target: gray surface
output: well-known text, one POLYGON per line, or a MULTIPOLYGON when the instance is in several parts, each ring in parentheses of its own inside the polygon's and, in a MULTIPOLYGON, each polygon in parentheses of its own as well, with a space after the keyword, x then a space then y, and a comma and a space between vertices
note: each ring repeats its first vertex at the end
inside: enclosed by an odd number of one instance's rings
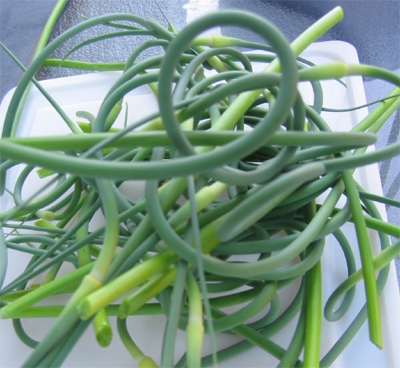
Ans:
MULTIPOLYGON (((361 62, 368 64, 380 66, 392 70, 400 69, 400 21, 399 17, 400 5, 399 1, 368 1, 364 0, 336 1, 325 0, 321 1, 276 1, 254 0, 250 1, 240 0, 219 0, 220 9, 232 8, 237 9, 247 9, 265 17, 277 26, 285 35, 292 42, 299 34, 336 6, 340 5, 343 9, 344 17, 339 23, 319 38, 320 41, 327 40, 342 40, 350 43, 356 47, 361 62)), ((240 35, 254 38, 254 36, 240 30, 240 35)), ((226 34, 237 34, 238 30, 233 31, 228 27, 226 34)))
MULTIPOLYGON (((400 1, 307 1, 219 0, 219 8, 236 8, 250 10, 264 16, 280 27, 291 41, 310 24, 338 4, 343 7, 345 15, 344 19, 320 39, 337 39, 350 42, 357 48, 361 62, 375 64, 400 73, 400 1)), ((56 1, 52 0, 42 1, 15 1, 0 0, 0 38, 17 56, 21 61, 25 61, 41 31, 56 1)), ((81 14, 90 17, 106 13, 126 12, 152 18, 164 25, 167 24, 153 1, 129 0, 70 0, 52 34, 52 39, 65 30, 81 21, 81 14)), ((81 49, 71 55, 71 59, 87 61, 123 61, 141 40, 126 37, 122 39, 103 41, 81 49)), ((379 165, 384 195, 400 200, 400 156, 379 165)), ((185 25, 186 13, 182 6, 190 1, 192 7, 207 11, 207 1, 181 0, 175 1, 159 0, 160 4, 173 24, 179 29, 185 25)), ((1 62, 0 73, 0 98, 16 84, 19 71, 2 51, 0 51, 1 62)), ((399 140, 400 111, 384 125, 378 136, 377 148, 399 140)), ((385 83, 366 78, 365 85, 367 101, 372 101, 386 94, 391 88, 385 83)), ((89 36, 94 36, 106 28, 99 26, 72 39, 54 53, 53 57, 62 57, 69 49, 89 36)), ((55 68, 45 68, 38 73, 39 79, 73 75, 82 72, 74 70, 63 69, 57 75, 55 68)), ((389 222, 400 225, 400 209, 387 206, 389 222)), ((224 27, 223 34, 254 39, 248 32, 224 27)), ((146 56, 153 55, 161 51, 153 48, 146 56)), ((398 276, 400 263, 399 258, 397 264, 398 276)))
MULTIPOLYGON (((94 17, 110 13, 125 13, 134 14, 141 17, 154 19, 165 27, 167 23, 156 5, 153 1, 107 0, 98 1, 94 0, 70 0, 65 9, 59 21, 54 28, 50 40, 52 40, 64 31, 83 21, 81 15, 88 17, 94 17)), ((127 36, 100 41, 79 49, 70 55, 69 59, 92 62, 118 62, 125 61, 134 49, 146 40, 152 39, 154 37, 146 36, 127 36)), ((104 33, 109 33, 118 31, 118 29, 112 28, 105 26, 96 26, 78 34, 60 47, 50 56, 54 58, 62 58, 71 48, 89 38, 104 33)), ((182 8, 187 2, 187 0, 180 0, 172 2, 165 0, 157 1, 163 9, 169 20, 180 30, 186 23, 186 11, 182 8)), ((89 73, 84 71, 69 69, 60 69, 56 76, 55 68, 43 68, 38 74, 38 79, 45 79, 53 77, 60 77, 89 73)), ((144 59, 161 53, 162 49, 157 47, 144 51, 137 60, 144 59)))
MULTIPOLYGON (((25 63, 47 20, 57 0, 36 1, 8 0, 0 0, 0 41, 15 54, 22 63, 25 63)), ((15 86, 21 71, 2 49, 0 49, 0 101, 7 92, 15 86)))

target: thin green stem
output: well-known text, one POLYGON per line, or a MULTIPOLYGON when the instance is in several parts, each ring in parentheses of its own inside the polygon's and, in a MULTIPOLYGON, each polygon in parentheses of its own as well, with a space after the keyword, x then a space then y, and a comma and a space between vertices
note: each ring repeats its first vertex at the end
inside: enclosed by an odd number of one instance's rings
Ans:
POLYGON ((347 196, 349 201, 355 226, 360 254, 363 270, 363 274, 365 285, 365 291, 367 303, 370 340, 382 350, 382 338, 379 303, 371 250, 367 229, 357 189, 354 180, 349 172, 346 171, 342 173, 342 177, 345 184, 347 196))

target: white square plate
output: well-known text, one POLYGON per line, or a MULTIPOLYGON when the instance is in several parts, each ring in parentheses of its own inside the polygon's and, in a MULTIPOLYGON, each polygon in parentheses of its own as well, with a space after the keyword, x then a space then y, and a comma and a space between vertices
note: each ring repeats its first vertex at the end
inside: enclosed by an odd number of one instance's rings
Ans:
MULTIPOLYGON (((400 301, 395 270, 392 266, 388 281, 380 300, 384 349, 381 351, 369 342, 366 323, 340 357, 333 363, 333 367, 343 368, 358 367, 369 367, 392 368, 400 363, 399 319, 400 301)), ((75 111, 84 110, 96 115, 104 96, 120 73, 97 73, 73 77, 42 81, 42 85, 64 109, 73 121, 77 120, 75 111)), ((114 338, 109 348, 100 348, 96 342, 92 329, 89 327, 64 363, 64 367, 126 367, 135 365, 120 341, 115 328, 115 318, 111 317, 111 321, 114 329, 114 338)), ((62 120, 34 86, 30 92, 18 131, 18 136, 39 136, 71 133, 62 120)), ((161 346, 165 320, 164 316, 139 316, 129 318, 128 326, 134 340, 145 353, 153 358, 156 362, 160 361, 161 346)), ((325 107, 342 108, 365 104, 365 94, 361 77, 344 78, 347 88, 335 81, 323 82, 325 107)), ((336 242, 332 237, 327 237, 322 261, 323 304, 332 292, 346 277, 346 270, 343 265, 343 257, 336 242)), ((358 63, 357 51, 350 45, 336 40, 311 45, 301 56, 318 64, 335 61, 358 63)), ((21 343, 14 333, 10 320, 0 320, 0 367, 19 367, 29 355, 31 350, 21 343)), ((322 330, 321 357, 328 351, 361 308, 365 300, 362 281, 357 287, 355 299, 348 313, 339 321, 331 324, 323 319, 322 330)), ((142 87, 127 95, 124 101, 128 103, 130 122, 136 121, 146 114, 158 109, 157 101, 148 87, 142 87)), ((219 363, 220 367, 272 367, 277 365, 277 360, 259 348, 254 348, 232 359, 219 363)), ((348 131, 368 114, 366 108, 347 113, 323 113, 324 117, 334 131, 348 131)), ((357 170, 355 177, 366 190, 381 195, 382 191, 377 164, 357 170)), ((32 319, 24 321, 24 327, 33 338, 40 340, 55 319, 32 319)), ((23 269, 29 258, 22 257, 16 252, 9 249, 9 268, 5 285, 14 279, 23 269)), ((288 346, 296 324, 296 319, 272 339, 283 347, 288 346)), ((343 228, 354 249, 355 257, 359 259, 354 229, 350 223, 343 228)), ((3 122, 13 91, 9 91, 0 107, 0 128, 3 122)), ((177 360, 185 350, 185 334, 179 330, 176 351, 177 360)), ((308 83, 301 83, 300 88, 306 103, 312 103, 312 91, 308 83)), ((240 340, 236 337, 223 335, 219 344, 220 349, 240 340)), ((281 304, 287 304, 291 300, 294 290, 283 289, 281 293, 281 304)), ((31 174, 30 179, 32 184, 24 195, 28 196, 41 181, 31 174)), ((8 176, 7 185, 10 190, 18 172, 18 168, 13 174, 8 176)), ((376 232, 370 232, 374 253, 378 247, 376 232)), ((4 210, 13 204, 4 196, 1 200, 0 205, 4 210)), ((125 109, 125 103, 116 125, 122 128, 125 109)), ((206 335, 203 352, 208 355, 211 350, 206 335)), ((382 217, 386 220, 385 206, 378 205, 382 217)), ((255 62, 255 70, 259 71, 263 68, 255 62)))

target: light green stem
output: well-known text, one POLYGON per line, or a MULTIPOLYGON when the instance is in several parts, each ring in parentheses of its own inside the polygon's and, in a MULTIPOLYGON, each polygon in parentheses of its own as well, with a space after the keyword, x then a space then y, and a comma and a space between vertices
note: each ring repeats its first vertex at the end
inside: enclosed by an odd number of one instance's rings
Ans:
MULTIPOLYGON (((306 277, 306 301, 307 299, 306 312, 305 339, 304 346, 304 362, 303 367, 308 368, 319 368, 319 363, 321 336, 322 301, 322 290, 321 267, 321 260, 314 267, 307 272, 306 277)), ((310 223, 316 214, 316 204, 314 200, 304 207, 304 218, 307 223, 310 223)), ((308 247, 307 252, 310 253, 311 251, 308 247)))
POLYGON ((112 332, 110 324, 107 315, 106 311, 103 307, 96 315, 92 322, 94 329, 96 337, 96 339, 100 346, 105 347, 109 346, 111 342, 112 338, 112 332))
POLYGON ((134 360, 137 362, 139 368, 158 368, 158 365, 149 357, 145 356, 143 352, 139 349, 130 336, 126 326, 126 320, 117 320, 117 326, 119 335, 125 347, 134 360))
POLYGON ((348 199, 350 206, 355 226, 363 271, 367 304, 370 340, 381 349, 382 347, 382 337, 378 295, 371 250, 368 234, 358 192, 353 178, 350 172, 346 171, 342 173, 342 177, 345 184, 348 199))
POLYGON ((144 305, 147 301, 154 297, 171 284, 175 278, 176 272, 176 267, 170 267, 158 275, 157 275, 151 279, 137 290, 123 300, 121 303, 118 315, 119 319, 125 319, 129 315, 133 313, 138 309, 144 305))
MULTIPOLYGON (((337 7, 316 22, 291 43, 291 48, 296 57, 308 46, 343 18, 343 10, 339 7, 337 7)), ((237 98, 221 116, 214 126, 210 129, 215 130, 228 130, 233 128, 239 119, 250 107, 258 97, 264 90, 256 90, 240 94, 237 98)), ((263 71, 268 72, 277 72, 280 68, 278 59, 276 59, 263 71)))
POLYGON ((186 329, 186 347, 187 349, 186 354, 188 366, 190 368, 194 368, 201 367, 201 353, 204 333, 203 314, 203 307, 199 288, 195 279, 192 273, 188 272, 186 281, 189 301, 189 314, 188 323, 186 329))
POLYGON ((108 305, 113 301, 135 287, 141 284, 151 277, 164 269, 177 260, 177 257, 170 251, 165 251, 137 265, 131 269, 108 283, 82 300, 78 307, 79 315, 84 319, 88 319, 101 309, 108 305))

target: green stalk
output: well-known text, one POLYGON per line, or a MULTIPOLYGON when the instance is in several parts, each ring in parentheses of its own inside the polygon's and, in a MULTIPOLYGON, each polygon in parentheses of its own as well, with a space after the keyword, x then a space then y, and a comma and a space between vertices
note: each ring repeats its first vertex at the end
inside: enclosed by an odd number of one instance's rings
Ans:
POLYGON ((110 324, 108 319, 106 310, 103 308, 97 313, 92 322, 94 329, 96 337, 96 339, 100 346, 105 347, 109 346, 111 342, 112 338, 112 332, 110 324))
POLYGON ((342 174, 342 178, 345 184, 347 196, 349 202, 355 226, 362 265, 365 285, 365 290, 367 302, 368 317, 370 340, 378 347, 382 350, 382 337, 378 295, 373 264, 372 255, 367 229, 362 209, 358 192, 352 176, 350 172, 344 171, 342 174))
MULTIPOLYGON (((13 316, 13 318, 19 319, 20 318, 45 318, 58 317, 61 313, 64 306, 60 305, 51 305, 47 306, 27 307, 13 316)), ((163 314, 163 312, 160 304, 156 303, 148 303, 131 314, 134 315, 158 315, 163 314)), ((113 305, 108 305, 105 309, 107 316, 118 316, 119 304, 111 304, 113 305)))
POLYGON ((177 273, 174 282, 170 307, 166 326, 164 331, 161 355, 161 367, 164 368, 172 367, 174 363, 174 356, 176 336, 180 318, 182 311, 182 307, 184 296, 184 290, 186 275, 188 268, 187 264, 183 261, 179 261, 176 266, 177 273))
MULTIPOLYGON (((31 293, 40 287, 39 286, 38 284, 32 284, 34 285, 30 285, 27 289, 10 292, 0 297, 0 302, 9 303, 13 302, 25 295, 31 293)), ((78 280, 73 283, 58 289, 58 291, 49 295, 53 295, 69 293, 74 292, 77 288, 79 284, 80 280, 78 280)), ((55 280, 51 281, 52 282, 55 280)))
MULTIPOLYGON (((66 68, 85 70, 96 71, 123 71, 125 67, 125 63, 121 62, 119 63, 103 63, 85 62, 81 61, 65 60, 61 67, 66 68)), ((47 59, 42 63, 41 67, 51 66, 58 67, 62 60, 60 59, 47 59)))
MULTIPOLYGON (((321 338, 322 297, 321 261, 319 261, 312 269, 307 272, 306 277, 306 287, 305 294, 307 302, 306 307, 306 317, 304 351, 304 360, 303 367, 308 368, 315 368, 319 367, 320 344, 321 338)), ((311 222, 316 213, 316 205, 314 199, 311 203, 304 208, 304 217, 306 222, 311 222)), ((308 254, 311 249, 307 249, 308 254)))
MULTIPOLYGON (((7 270, 8 256, 7 248, 5 242, 5 237, 4 232, 2 226, 0 229, 0 288, 1 290, 6 274, 7 270)), ((0 319, 1 317, 1 309, 0 311, 0 319)))
POLYGON ((121 303, 118 315, 119 319, 124 319, 133 313, 138 309, 144 305, 147 301, 154 297, 158 294, 173 282, 176 274, 176 267, 169 267, 158 275, 155 276, 142 286, 123 300, 121 303))
POLYGON ((203 314, 203 310, 202 301, 199 288, 195 279, 192 273, 188 272, 186 280, 186 287, 188 292, 189 304, 189 310, 188 323, 186 329, 186 353, 188 368, 194 368, 201 367, 201 353, 204 333, 203 314))
MULTIPOLYGON (((48 221, 57 220, 62 220, 74 214, 79 202, 82 197, 82 183, 80 179, 75 182, 74 191, 71 200, 68 205, 66 209, 61 212, 56 213, 49 211, 36 211, 36 215, 44 220, 48 221)), ((60 223, 56 225, 60 228, 60 223)), ((86 194, 83 195, 86 196, 86 194)))
MULTIPOLYGON (((382 335, 380 318, 378 292, 375 278, 372 254, 367 231, 367 222, 361 207, 359 194, 355 183, 350 172, 344 171, 342 175, 352 212, 352 220, 355 225, 359 247, 365 284, 370 339, 378 348, 382 349, 382 335)), ((365 118, 351 131, 358 131, 362 129, 367 129, 372 132, 376 133, 384 123, 400 104, 400 98, 383 101, 365 118)), ((400 93, 400 88, 396 87, 389 93, 388 97, 392 95, 400 93)), ((359 155, 366 151, 363 147, 355 150, 354 155, 359 155)), ((369 224, 378 222, 373 219, 368 219, 369 224)))
MULTIPOLYGON (((277 344, 253 329, 245 325, 240 325, 233 328, 232 327, 232 331, 244 338, 253 344, 259 347, 273 356, 280 360, 284 355, 286 351, 282 347, 277 344)), ((213 307, 212 309, 214 318, 221 318, 226 316, 225 313, 213 307)))
MULTIPOLYGON (((331 11, 312 25, 291 43, 291 48, 295 56, 297 56, 308 46, 343 18, 343 12, 340 7, 336 7, 331 11)), ((264 90, 256 90, 240 94, 237 98, 221 116, 215 125, 210 129, 221 130, 231 130, 242 115, 247 111, 263 91, 264 90)), ((276 72, 280 70, 279 60, 275 59, 268 67, 264 69, 264 72, 276 72)))
MULTIPOLYGON (((333 310, 335 305, 344 293, 363 279, 363 270, 364 269, 360 268, 339 285, 331 295, 327 301, 324 309, 329 309, 333 310)), ((400 254, 400 239, 373 257, 373 261, 374 273, 379 271, 390 263, 394 258, 400 254)))
POLYGON ((379 103, 366 117, 351 130, 353 132, 361 131, 365 131, 373 126, 375 126, 371 132, 377 132, 390 115, 400 106, 400 98, 390 98, 390 96, 396 95, 400 93, 400 87, 394 87, 387 96, 385 100, 379 103))
MULTIPOLYGON (((106 306, 124 294, 165 269, 178 260, 178 258, 169 248, 139 264, 117 277, 83 299, 77 308, 82 319, 87 319, 94 315, 97 311, 106 306)), ((208 225, 204 226, 201 230, 201 244, 204 244, 203 248, 203 252, 207 254, 220 242, 215 236, 215 229, 222 219, 218 219, 208 225)))
POLYGON ((300 70, 299 73, 299 81, 309 80, 311 81, 329 79, 337 79, 346 76, 352 76, 357 75, 368 76, 382 79, 399 86, 400 84, 400 75, 382 68, 363 64, 349 64, 341 62, 332 62, 300 70))
MULTIPOLYGON (((361 207, 359 194, 351 172, 345 171, 342 175, 352 212, 352 220, 355 225, 362 265, 363 274, 365 282, 365 289, 366 297, 370 339, 378 348, 382 349, 382 337, 377 286, 376 283, 371 249, 369 243, 369 239, 367 231, 367 222, 361 207)), ((375 133, 379 130, 384 123, 400 104, 400 98, 383 101, 364 119, 351 130, 353 131, 368 130, 375 133)), ((389 93, 388 97, 394 94, 400 93, 400 87, 396 87, 389 93)), ((354 155, 361 154, 365 152, 364 148, 355 149, 354 155)), ((368 223, 375 223, 378 221, 371 221, 372 219, 368 223)))
POLYGON ((125 347, 134 360, 137 362, 139 368, 158 368, 158 365, 149 357, 144 355, 144 353, 139 349, 130 336, 126 326, 126 319, 117 319, 117 326, 119 335, 125 347))
MULTIPOLYGON (((112 332, 110 324, 108 320, 107 315, 104 309, 101 309, 94 318, 92 323, 94 330, 96 338, 100 346, 107 347, 111 343, 112 337, 112 332)), ((90 252, 89 243, 77 250, 79 265, 81 267, 92 262, 90 252)), ((78 218, 87 212, 92 206, 96 200, 98 196, 96 192, 92 191, 87 197, 81 208, 78 218)), ((88 234, 89 218, 86 223, 82 227, 77 230, 76 235, 76 242, 86 237, 88 234)))
POLYGON ((152 276, 163 270, 176 261, 177 257, 170 251, 165 251, 149 259, 142 263, 137 265, 130 270, 104 285, 96 291, 85 297, 77 308, 82 319, 88 319, 96 313, 102 308, 106 306, 116 299, 135 287, 142 283, 152 276))
POLYGON ((24 367, 37 365, 50 350, 78 323, 79 317, 76 307, 86 296, 95 290, 100 288, 103 280, 111 263, 118 240, 119 228, 118 215, 116 201, 109 182, 99 180, 95 181, 99 189, 99 194, 102 201, 104 214, 106 219, 106 229, 103 248, 89 275, 85 276, 76 292, 72 296, 64 308, 62 313, 45 337, 24 364, 24 367))
MULTIPOLYGON (((194 199, 195 207, 197 214, 201 211, 227 189, 230 185, 218 182, 212 184, 204 187, 194 194, 194 199)), ((193 215, 191 212, 191 205, 190 201, 187 201, 179 208, 169 220, 170 225, 175 228, 184 223, 192 217, 193 219, 193 215)))
POLYGON ((0 318, 4 319, 7 318, 12 318, 15 313, 18 313, 27 307, 28 307, 47 296, 51 295, 64 288, 78 281, 82 280, 83 277, 88 274, 93 266, 93 263, 88 265, 80 268, 65 275, 60 277, 53 281, 40 287, 18 299, 4 307, 0 311, 0 318))
MULTIPOLYGON (((77 254, 80 267, 81 267, 92 262, 89 249, 89 244, 87 244, 79 249, 78 248, 77 254)), ((98 196, 96 192, 92 191, 86 198, 83 204, 79 213, 78 218, 82 218, 82 214, 84 214, 91 208, 98 196)), ((88 220, 76 231, 76 241, 80 241, 88 235, 88 228, 90 219, 86 219, 88 220)))
POLYGON ((114 256, 115 249, 118 243, 119 227, 118 212, 116 200, 109 182, 100 180, 95 180, 100 190, 99 193, 103 208, 104 214, 106 221, 106 225, 104 241, 104 245, 98 258, 91 272, 91 275, 100 282, 103 282, 114 256))
POLYGON ((319 261, 307 274, 307 283, 306 287, 308 291, 307 300, 306 322, 305 333, 304 356, 304 363, 303 367, 312 368, 319 367, 319 356, 321 336, 321 325, 322 307, 321 296, 322 292, 321 275, 321 264, 319 261))
POLYGON ((44 277, 41 282, 41 285, 44 285, 54 280, 62 264, 61 262, 56 264, 55 264, 44 277))
POLYGON ((360 198, 364 199, 368 199, 373 201, 383 203, 392 206, 399 207, 400 209, 400 201, 399 201, 389 198, 377 195, 363 191, 359 190, 359 194, 360 198))
MULTIPOLYGON (((308 133, 292 131, 282 132, 278 131, 269 139, 265 143, 266 146, 275 145, 284 146, 309 146, 332 145, 336 144, 339 138, 343 147, 365 146, 370 145, 376 142, 376 136, 372 133, 356 132, 352 133, 344 132, 308 132, 308 133)), ((105 139, 112 137, 112 133, 93 133, 89 134, 81 134, 39 137, 25 137, 3 138, 5 142, 15 143, 30 147, 39 148, 43 150, 53 150, 58 151, 81 150, 88 149, 99 143, 105 139)), ((122 137, 105 146, 105 148, 123 148, 167 146, 172 146, 172 142, 165 132, 147 131, 137 131, 139 132, 129 133, 122 137)), ((223 145, 250 134, 249 132, 241 131, 210 131, 204 132, 200 131, 183 133, 190 143, 200 146, 207 146, 211 147, 223 145)))
MULTIPOLYGON (((217 352, 214 329, 208 293, 207 285, 206 283, 202 258, 202 250, 201 235, 198 214, 198 208, 196 202, 196 193, 195 184, 193 176, 189 176, 187 179, 187 185, 189 197, 189 201, 190 206, 192 231, 197 255, 197 266, 200 285, 200 289, 203 295, 203 300, 205 312, 207 319, 207 326, 214 358, 214 366, 217 366, 217 352)), ((216 196, 224 191, 228 187, 217 182, 211 185, 215 187, 212 195, 216 196)), ((200 361, 201 359, 201 352, 200 354, 200 361)))
MULTIPOLYGON (((364 219, 367 227, 371 229, 373 229, 395 237, 400 238, 400 227, 393 224, 387 223, 384 221, 380 220, 364 215, 364 219)), ((350 222, 354 222, 354 218, 350 218, 349 220, 350 222)))
POLYGON ((328 30, 338 23, 343 17, 343 11, 341 7, 335 7, 331 11, 321 18, 308 28, 305 32, 295 39, 291 45, 291 47, 296 56, 297 56, 308 47, 311 43, 315 41, 328 30))
POLYGON ((307 303, 303 303, 303 307, 301 310, 297 324, 295 332, 286 352, 278 364, 277 368, 282 368, 293 367, 298 360, 298 358, 301 353, 304 344, 305 334, 305 320, 306 322, 305 313, 306 308, 305 305, 307 303))

